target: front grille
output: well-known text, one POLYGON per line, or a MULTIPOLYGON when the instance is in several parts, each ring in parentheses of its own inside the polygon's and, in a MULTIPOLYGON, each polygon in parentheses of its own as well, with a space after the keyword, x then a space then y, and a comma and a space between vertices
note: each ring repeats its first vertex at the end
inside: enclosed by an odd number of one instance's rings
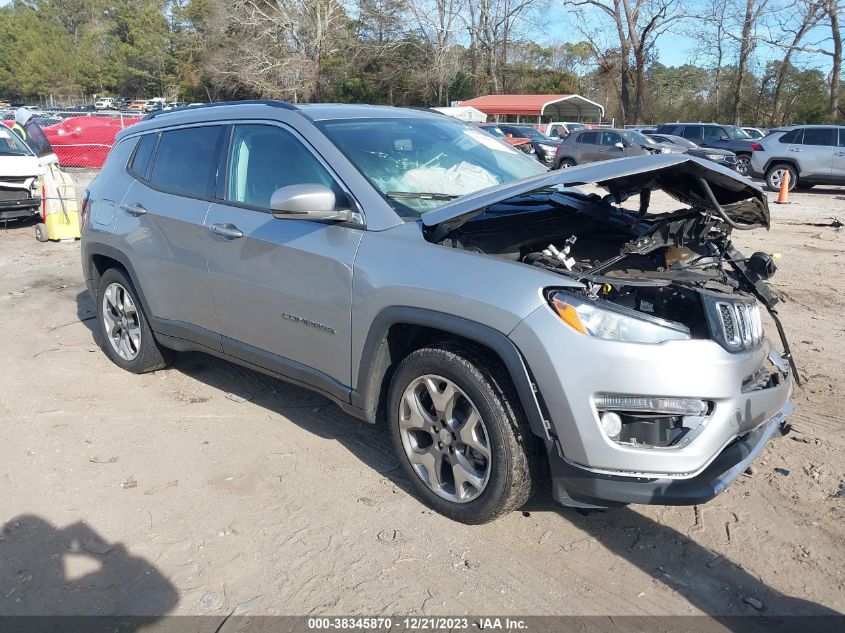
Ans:
POLYGON ((761 340, 763 335, 761 314, 757 304, 744 301, 716 301, 715 305, 716 315, 714 337, 728 349, 732 351, 737 351, 741 349, 749 349, 757 345, 761 340))
POLYGON ((30 191, 23 189, 8 189, 0 188, 0 201, 11 201, 22 200, 30 197, 30 191))

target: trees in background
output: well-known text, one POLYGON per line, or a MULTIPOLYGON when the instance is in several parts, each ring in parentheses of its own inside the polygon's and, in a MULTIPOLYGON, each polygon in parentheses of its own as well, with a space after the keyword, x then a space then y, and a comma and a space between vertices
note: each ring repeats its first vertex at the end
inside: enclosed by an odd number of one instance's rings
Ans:
POLYGON ((279 98, 295 101, 371 102, 398 105, 440 105, 493 92, 550 93, 578 92, 606 106, 608 115, 623 123, 686 119, 719 120, 772 125, 845 119, 840 97, 842 45, 840 15, 845 0, 15 0, 0 9, 0 96, 16 100, 43 100, 49 96, 120 95, 129 98, 157 96, 193 101, 245 98, 279 98), (699 42, 687 65, 668 67, 659 62, 657 45, 681 34, 699 42), (567 42, 545 46, 537 42, 556 38, 543 30, 550 21, 567 42))

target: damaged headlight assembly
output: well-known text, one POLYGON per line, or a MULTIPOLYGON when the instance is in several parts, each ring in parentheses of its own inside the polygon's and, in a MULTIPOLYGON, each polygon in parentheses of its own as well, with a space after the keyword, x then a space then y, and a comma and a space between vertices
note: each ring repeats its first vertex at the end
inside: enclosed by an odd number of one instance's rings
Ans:
POLYGON ((657 344, 671 340, 686 340, 691 338, 690 330, 684 325, 648 316, 634 310, 628 309, 599 299, 593 300, 586 300, 567 293, 557 291, 550 295, 550 305, 556 313, 566 324, 577 332, 606 340, 650 344, 657 344))

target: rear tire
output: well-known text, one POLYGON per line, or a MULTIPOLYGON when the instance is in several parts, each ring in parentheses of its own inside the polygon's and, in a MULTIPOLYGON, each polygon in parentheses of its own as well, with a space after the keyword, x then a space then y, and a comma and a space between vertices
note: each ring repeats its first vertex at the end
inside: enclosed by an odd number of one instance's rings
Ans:
POLYGON ((46 242, 49 240, 48 235, 46 224, 40 222, 35 225, 35 236, 37 241, 42 242, 46 242))
POLYGON ((788 164, 783 163, 771 166, 766 172, 765 177, 766 183, 769 189, 775 192, 780 192, 781 183, 785 173, 789 172, 789 189, 790 191, 798 185, 798 175, 794 167, 788 164))
POLYGON ((456 521, 469 524, 485 523, 522 506, 536 489, 540 476, 542 461, 537 439, 532 435, 509 377, 497 360, 481 350, 457 344, 445 343, 414 351, 401 362, 392 379, 389 394, 388 422, 394 447, 402 467, 419 497, 434 510, 456 521))
POLYGON ((174 352, 159 345, 154 336, 134 286, 126 273, 118 268, 110 268, 101 276, 97 296, 97 318, 102 341, 101 347, 108 357, 118 366, 133 373, 145 373, 164 368, 170 364, 174 352))
POLYGON ((561 169, 565 169, 576 166, 576 162, 572 159, 568 158, 564 158, 558 163, 557 168, 561 169))

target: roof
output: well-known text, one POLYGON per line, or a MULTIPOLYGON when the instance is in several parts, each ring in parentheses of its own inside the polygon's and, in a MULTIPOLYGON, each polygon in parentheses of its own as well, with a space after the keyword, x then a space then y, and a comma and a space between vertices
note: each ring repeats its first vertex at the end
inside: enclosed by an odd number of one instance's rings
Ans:
POLYGON ((605 109, 599 104, 576 94, 539 95, 535 94, 498 94, 484 96, 460 102, 460 106, 471 106, 487 114, 500 114, 538 116, 549 116, 557 120, 567 120, 584 116, 602 117, 605 109))
POLYGON ((464 121, 473 122, 485 122, 487 118, 486 114, 475 108, 470 106, 458 106, 456 107, 433 107, 431 109, 441 113, 464 121))

